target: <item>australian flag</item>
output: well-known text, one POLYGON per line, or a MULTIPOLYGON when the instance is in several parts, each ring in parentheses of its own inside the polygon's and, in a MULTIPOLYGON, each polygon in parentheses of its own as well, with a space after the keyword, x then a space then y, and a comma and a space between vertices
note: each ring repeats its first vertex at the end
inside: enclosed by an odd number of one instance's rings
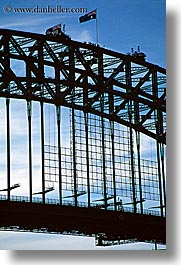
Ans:
POLYGON ((94 10, 88 13, 83 16, 82 15, 79 19, 80 23, 82 23, 88 21, 92 19, 96 19, 96 10, 94 10))

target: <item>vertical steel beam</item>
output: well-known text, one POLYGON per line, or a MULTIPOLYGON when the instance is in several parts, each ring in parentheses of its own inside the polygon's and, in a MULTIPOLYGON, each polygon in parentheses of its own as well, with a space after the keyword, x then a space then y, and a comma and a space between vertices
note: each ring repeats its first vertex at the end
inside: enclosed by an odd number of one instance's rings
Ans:
MULTIPOLYGON (((105 143, 104 120, 103 116, 101 116, 101 120, 102 136, 102 157, 103 175, 103 182, 104 198, 105 210, 107 210, 107 195, 106 170, 105 150, 105 143)), ((103 54, 101 53, 99 54, 98 55, 98 66, 99 82, 98 84, 101 89, 102 87, 102 91, 104 91, 104 77, 103 60, 103 54)), ((100 104, 101 112, 104 112, 104 93, 102 93, 100 97, 100 104)))
POLYGON ((142 189, 142 185, 141 170, 141 165, 140 150, 140 132, 136 131, 136 139, 137 149, 137 153, 138 169, 139 184, 139 188, 140 202, 140 206, 141 214, 143 214, 143 204, 142 189))
MULTIPOLYGON (((159 144, 160 153, 161 165, 161 173, 162 177, 163 193, 163 202, 165 206, 165 212, 166 210, 166 188, 165 177, 165 173, 164 156, 164 144, 160 143, 159 144)), ((163 114, 159 109, 158 111, 158 127, 159 135, 163 136, 163 114)))
POLYGON ((134 153, 133 138, 133 130, 130 124, 130 143, 131 159, 131 168, 132 180, 132 184, 133 200, 133 205, 134 213, 138 212, 137 211, 136 198, 136 193, 135 180, 135 176, 134 161, 134 153))
POLYGON ((165 175, 165 170, 164 155, 164 144, 161 143, 160 146, 161 156, 161 160, 162 174, 163 190, 163 196, 165 208, 166 211, 166 190, 165 175))
POLYGON ((76 145, 75 140, 76 142, 75 135, 75 111, 73 107, 72 109, 72 133, 73 149, 73 170, 74 174, 73 172, 74 180, 74 195, 75 203, 75 207, 77 207, 77 201, 78 203, 77 196, 77 174, 76 169, 77 171, 76 162, 76 145))
MULTIPOLYGON (((161 132, 160 131, 160 116, 158 110, 155 110, 155 118, 156 136, 156 148, 157 156, 158 174, 159 187, 160 203, 160 209, 161 215, 163 218, 163 204, 162 187, 161 171, 160 158, 160 148, 158 138, 161 132)), ((157 73, 155 70, 152 74, 152 83, 153 95, 155 99, 156 101, 158 97, 158 88, 157 77, 157 73)))
MULTIPOLYGON (((102 135, 102 158, 103 174, 103 182, 104 182, 103 184, 104 196, 105 210, 107 210, 107 190, 106 175, 106 167, 105 152, 105 140, 104 125, 104 119, 105 118, 101 117, 101 121, 102 135)), ((101 106, 102 111, 103 113, 104 105, 103 100, 104 100, 102 95, 101 100, 102 101, 101 106)))
POLYGON ((70 46, 69 49, 69 77, 70 87, 72 91, 72 132, 73 150, 73 166, 74 188, 74 192, 75 206, 76 208, 78 204, 77 189, 77 174, 76 157, 76 146, 75 123, 75 113, 74 104, 76 93, 74 84, 75 82, 75 76, 74 59, 74 48, 70 46))
POLYGON ((160 149, 158 140, 156 140, 156 145, 157 155, 158 171, 159 188, 160 202, 160 208, 162 218, 163 216, 163 204, 162 189, 162 183, 161 176, 161 172, 160 165, 161 167, 160 162, 160 149))
POLYGON ((59 202, 61 206, 62 204, 62 179, 61 164, 61 126, 60 128, 61 124, 61 117, 60 106, 57 106, 57 121, 58 137, 57 135, 58 139, 58 156, 59 172, 58 170, 59 174, 59 202))
POLYGON ((55 78, 57 82, 56 87, 56 99, 57 105, 56 103, 57 119, 57 132, 58 150, 58 166, 59 184, 59 202, 61 206, 62 204, 62 169, 61 171, 62 163, 61 146, 61 112, 60 99, 61 101, 60 94, 60 83, 59 85, 60 77, 60 72, 59 65, 56 64, 55 71, 55 78))
MULTIPOLYGON (((138 172, 139 184, 139 192, 140 206, 141 214, 143 214, 143 205, 142 188, 142 180, 141 175, 142 177, 141 170, 141 165, 140 148, 140 133, 139 131, 135 131, 136 135, 136 139, 137 153, 138 172)), ((139 102, 134 102, 134 116, 135 124, 138 125, 139 123, 140 118, 139 107, 139 102)))
POLYGON ((8 188, 7 195, 9 201, 10 199, 10 191, 11 183, 10 185, 11 179, 11 174, 10 170, 11 164, 10 147, 10 101, 8 97, 6 100, 6 110, 7 122, 6 120, 7 126, 7 190, 8 188))
MULTIPOLYGON (((6 115, 7 137, 7 190, 8 188, 7 192, 8 200, 10 200, 10 193, 11 171, 11 164, 10 145, 10 100, 8 97, 6 100, 6 115)), ((4 73, 6 73, 7 88, 9 89, 10 67, 10 57, 9 42, 9 38, 8 36, 4 36, 3 38, 4 46, 4 73)))
MULTIPOLYGON (((134 161, 134 154, 133 137, 132 120, 132 100, 129 100, 128 110, 129 124, 130 138, 130 142, 131 160, 131 167, 132 183, 133 201, 133 208, 135 214, 137 212, 136 197, 135 176, 134 161)), ((126 83, 128 87, 128 93, 132 94, 132 87, 131 70, 131 64, 130 62, 125 65, 126 77, 126 83)))
POLYGON ((42 200, 44 204, 45 202, 45 176, 44 172, 45 174, 44 169, 45 164, 44 153, 44 105, 42 101, 40 102, 41 116, 41 147, 42 163, 42 200))
POLYGON ((116 212, 117 209, 117 201, 116 197, 117 199, 116 186, 116 181, 115 166, 115 153, 114 138, 114 122, 112 121, 110 121, 111 137, 112 154, 112 166, 113 172, 112 170, 113 174, 113 181, 114 197, 114 208, 116 212))
MULTIPOLYGON (((45 202, 45 171, 44 166, 45 168, 44 148, 44 105, 42 100, 40 103, 41 121, 41 146, 42 164, 42 200, 44 204, 45 202)), ((43 41, 39 40, 37 41, 38 47, 38 65, 39 75, 38 77, 40 80, 44 78, 44 71, 43 54, 43 41)), ((42 91, 43 89, 43 84, 42 86, 42 91)))
POLYGON ((29 145, 29 189, 30 203, 32 203, 32 146, 31 125, 32 108, 31 101, 27 101, 27 108, 28 124, 28 129, 29 145))
MULTIPOLYGON (((32 204, 32 146, 31 137, 32 139, 31 132, 31 125, 32 107, 32 103, 30 99, 31 98, 27 99, 27 111, 28 123, 28 127, 29 149, 29 191, 30 201, 32 204)), ((31 80, 31 71, 30 62, 31 58, 27 58, 26 65, 26 69, 27 89, 27 95, 29 92, 29 96, 31 93, 31 89, 32 85, 31 80)))
POLYGON ((86 143, 86 156, 87 172, 87 186, 88 202, 88 207, 90 207, 90 180, 89 165, 89 140, 88 125, 88 113, 84 112, 85 127, 86 143))
MULTIPOLYGON (((116 212, 117 209, 117 201, 116 197, 117 199, 116 186, 116 182, 115 165, 115 154, 114 137, 114 123, 111 119, 110 122, 110 126, 111 138, 111 142, 112 158, 112 166, 113 182, 114 198, 114 208, 116 212)), ((111 116, 114 112, 114 98, 112 93, 110 93, 109 96, 109 112, 111 116)), ((113 89, 113 87, 112 87, 109 89, 113 89)))
MULTIPOLYGON (((86 144, 86 158, 87 174, 87 189, 88 207, 90 207, 91 200, 90 197, 90 172, 89 155, 89 135, 88 128, 89 130, 88 114, 85 110, 84 112, 84 118, 85 128, 86 144)), ((88 81, 86 76, 83 80, 83 81, 85 85, 83 94, 83 98, 84 106, 85 106, 85 108, 88 103, 88 81)))

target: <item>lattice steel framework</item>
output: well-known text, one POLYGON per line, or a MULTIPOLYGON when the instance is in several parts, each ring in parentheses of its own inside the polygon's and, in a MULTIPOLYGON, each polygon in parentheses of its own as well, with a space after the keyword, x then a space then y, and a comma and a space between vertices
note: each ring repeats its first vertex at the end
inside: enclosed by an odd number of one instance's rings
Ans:
POLYGON ((8 196, 10 200, 10 163, 9 98, 25 99, 27 101, 29 138, 29 167, 30 189, 30 203, 32 199, 31 116, 31 101, 40 101, 41 123, 42 171, 42 190, 43 202, 45 202, 45 185, 48 175, 47 167, 51 166, 46 155, 54 152, 57 156, 54 176, 58 176, 60 205, 62 202, 62 195, 63 185, 68 183, 69 173, 72 180, 70 184, 74 185, 73 189, 76 207, 79 191, 84 191, 84 185, 86 185, 89 207, 91 200, 91 192, 99 192, 99 187, 104 196, 104 207, 108 208, 108 196, 113 195, 115 210, 117 203, 117 195, 124 196, 124 192, 132 192, 126 195, 133 200, 133 210, 137 213, 137 199, 140 199, 140 208, 143 213, 143 199, 146 198, 159 200, 161 213, 163 217, 163 211, 166 201, 163 145, 166 144, 166 72, 164 68, 138 59, 91 44, 77 42, 60 36, 54 37, 24 32, 0 29, 0 97, 6 98, 7 116, 7 158, 8 196), (55 105, 57 114, 57 126, 58 144, 54 151, 45 149, 44 128, 44 103, 49 103, 55 105), (66 150, 61 147, 61 106, 71 108, 71 115, 72 143, 71 150, 66 150), (140 159, 140 133, 154 139, 157 147, 157 163, 140 159), (128 132, 125 136, 119 127, 123 125, 128 128, 128 132), (135 146, 137 150, 137 161, 135 161, 134 152, 135 146), (119 179, 120 172, 124 171, 124 176, 119 179), (67 177, 65 184, 62 177, 67 177), (124 146, 122 155, 122 141, 124 146), (81 176, 85 173, 87 178, 81 176), (118 168, 121 162, 122 167, 118 168))
MULTIPOLYGON (((62 187, 63 190, 69 191, 73 194, 83 192, 88 196, 87 205, 91 206, 91 202, 95 200, 95 195, 104 196, 105 194, 105 201, 109 198, 115 199, 114 203, 107 202, 108 209, 112 208, 119 209, 120 207, 116 207, 119 203, 118 197, 125 198, 133 200, 133 193, 132 176, 130 142, 130 130, 117 123, 114 123, 114 141, 113 141, 111 132, 113 133, 111 128, 112 124, 108 120, 104 120, 104 124, 102 124, 101 117, 90 114, 85 118, 85 114, 80 111, 76 111, 74 114, 74 121, 75 125, 74 129, 75 137, 75 154, 73 154, 73 132, 71 126, 70 141, 70 147, 61 147, 61 165, 62 187), (102 125, 104 125, 104 140, 102 137, 102 125), (76 166, 76 178, 74 178, 74 166, 76 166), (87 127, 87 136, 86 133, 86 125, 87 127)), ((158 166, 156 161, 152 161, 151 158, 138 160, 138 158, 135 151, 134 158, 134 186, 136 199, 140 200, 139 204, 143 205, 142 199, 159 202, 160 198, 158 172, 158 166), (139 173, 141 173, 141 182, 140 184, 139 173)), ((45 175, 48 177, 44 180, 49 183, 58 181, 58 170, 59 166, 58 155, 58 146, 45 145, 45 175)), ((101 204, 98 205, 101 207, 105 207, 103 199, 101 204)), ((72 124, 72 114, 71 116, 71 120, 70 124, 72 124)), ((140 207, 136 210, 140 211, 140 207)))

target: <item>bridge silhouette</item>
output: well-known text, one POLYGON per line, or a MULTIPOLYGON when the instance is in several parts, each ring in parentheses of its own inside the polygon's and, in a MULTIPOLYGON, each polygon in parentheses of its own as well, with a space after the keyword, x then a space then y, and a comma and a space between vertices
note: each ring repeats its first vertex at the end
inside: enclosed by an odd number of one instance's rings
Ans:
MULTIPOLYGON (((4 29, 0 29, 0 98, 4 105, 5 118, 4 123, 6 134, 2 140, 6 143, 6 172, 0 179, 0 226, 4 229, 15 227, 20 230, 56 232, 61 233, 66 232, 88 235, 101 235, 98 240, 122 240, 135 239, 141 241, 147 241, 166 242, 166 190, 165 167, 166 127, 166 69, 148 62, 141 58, 112 51, 91 43, 81 43, 66 37, 45 35, 4 29), (28 176, 24 195, 19 190, 23 187, 21 183, 13 184, 14 179, 19 179, 13 176, 11 147, 13 127, 11 125, 11 102, 26 102, 27 116, 27 141, 24 148, 28 150, 28 176), (39 139, 41 150, 40 161, 40 174, 34 177, 34 154, 33 147, 36 143, 33 133, 33 110, 35 103, 39 120, 40 134, 39 139)), ((26 110, 22 104, 22 112, 26 110)))

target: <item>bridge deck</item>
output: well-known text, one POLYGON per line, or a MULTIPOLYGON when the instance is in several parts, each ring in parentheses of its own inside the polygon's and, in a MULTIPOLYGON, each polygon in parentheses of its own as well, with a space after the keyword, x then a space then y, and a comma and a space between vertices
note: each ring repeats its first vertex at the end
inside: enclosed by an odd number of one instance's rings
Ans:
POLYGON ((32 231, 36 229, 46 228, 48 232, 61 232, 68 231, 66 232, 76 231, 89 235, 101 233, 104 233, 109 240, 116 239, 126 239, 135 238, 140 241, 149 241, 156 240, 157 242, 166 243, 166 222, 165 218, 151 215, 144 215, 125 212, 117 211, 107 211, 94 208, 76 207, 72 206, 50 205, 39 203, 16 202, 8 201, 0 201, 1 216, 0 221, 0 227, 9 226, 16 226, 22 229, 26 229, 32 231))

